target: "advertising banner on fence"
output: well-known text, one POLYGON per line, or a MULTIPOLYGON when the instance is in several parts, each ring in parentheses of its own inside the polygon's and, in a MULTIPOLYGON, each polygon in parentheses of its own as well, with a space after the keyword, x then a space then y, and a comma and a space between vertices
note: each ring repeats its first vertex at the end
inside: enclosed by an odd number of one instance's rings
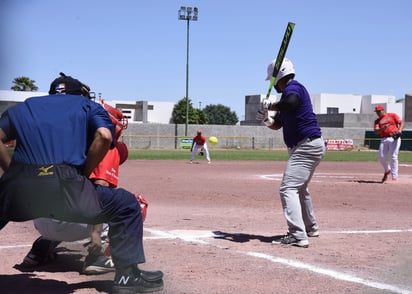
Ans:
POLYGON ((352 139, 326 139, 325 142, 327 151, 328 150, 339 150, 337 151, 346 150, 351 150, 354 148, 354 144, 352 139))
POLYGON ((190 149, 192 144, 193 139, 191 138, 181 138, 180 141, 180 147, 183 149, 190 149))

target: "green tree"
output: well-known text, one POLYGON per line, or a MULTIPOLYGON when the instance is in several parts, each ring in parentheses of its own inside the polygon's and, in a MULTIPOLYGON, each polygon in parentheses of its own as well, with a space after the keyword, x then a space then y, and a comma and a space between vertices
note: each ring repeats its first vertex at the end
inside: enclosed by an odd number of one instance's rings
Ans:
POLYGON ((16 91, 37 91, 38 89, 39 88, 35 85, 35 81, 27 77, 21 76, 23 77, 18 77, 13 80, 13 85, 11 88, 11 90, 16 91))
MULTIPOLYGON (((188 124, 208 124, 207 117, 203 111, 198 109, 195 109, 190 99, 188 101, 188 124)), ((172 113, 171 123, 181 124, 185 124, 186 122, 186 98, 182 98, 174 107, 172 113)))
POLYGON ((232 110, 228 107, 221 104, 216 104, 218 105, 207 105, 203 110, 204 112, 207 116, 209 124, 224 125, 235 125, 239 120, 237 116, 235 111, 230 111, 232 110))

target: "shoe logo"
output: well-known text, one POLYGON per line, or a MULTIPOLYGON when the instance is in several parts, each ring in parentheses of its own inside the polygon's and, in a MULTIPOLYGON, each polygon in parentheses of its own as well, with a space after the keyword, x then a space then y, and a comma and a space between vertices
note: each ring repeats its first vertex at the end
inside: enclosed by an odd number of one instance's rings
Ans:
POLYGON ((118 282, 118 284, 120 284, 127 285, 130 278, 129 276, 121 276, 121 277, 118 282))
POLYGON ((50 169, 54 167, 54 165, 50 165, 49 167, 42 167, 38 168, 39 172, 40 173, 36 176, 49 176, 54 174, 54 172, 53 171, 49 171, 50 169))
POLYGON ((111 258, 109 258, 105 261, 104 265, 105 267, 110 268, 114 268, 114 264, 111 258))

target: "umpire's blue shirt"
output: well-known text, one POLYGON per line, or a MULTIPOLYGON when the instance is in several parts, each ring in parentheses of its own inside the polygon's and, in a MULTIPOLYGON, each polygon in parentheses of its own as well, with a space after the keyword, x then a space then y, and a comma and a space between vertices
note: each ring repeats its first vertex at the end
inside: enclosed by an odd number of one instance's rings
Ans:
POLYGON ((17 163, 38 165, 51 164, 66 164, 76 166, 82 166, 85 162, 87 155, 87 151, 94 137, 95 131, 101 127, 109 128, 114 138, 113 125, 106 110, 98 104, 83 96, 75 95, 56 94, 47 96, 27 98, 24 102, 8 108, 0 119, 0 127, 6 134, 9 140, 16 140, 16 146, 13 154, 12 161, 17 163))

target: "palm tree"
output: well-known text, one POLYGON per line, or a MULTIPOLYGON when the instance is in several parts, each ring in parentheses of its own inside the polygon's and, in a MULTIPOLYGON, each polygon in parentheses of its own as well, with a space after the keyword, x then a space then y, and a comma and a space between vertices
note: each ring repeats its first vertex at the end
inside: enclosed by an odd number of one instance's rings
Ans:
POLYGON ((35 85, 35 81, 30 79, 30 78, 22 76, 23 77, 18 77, 13 80, 13 85, 11 88, 11 90, 18 91, 37 91, 38 89, 39 88, 35 85))

